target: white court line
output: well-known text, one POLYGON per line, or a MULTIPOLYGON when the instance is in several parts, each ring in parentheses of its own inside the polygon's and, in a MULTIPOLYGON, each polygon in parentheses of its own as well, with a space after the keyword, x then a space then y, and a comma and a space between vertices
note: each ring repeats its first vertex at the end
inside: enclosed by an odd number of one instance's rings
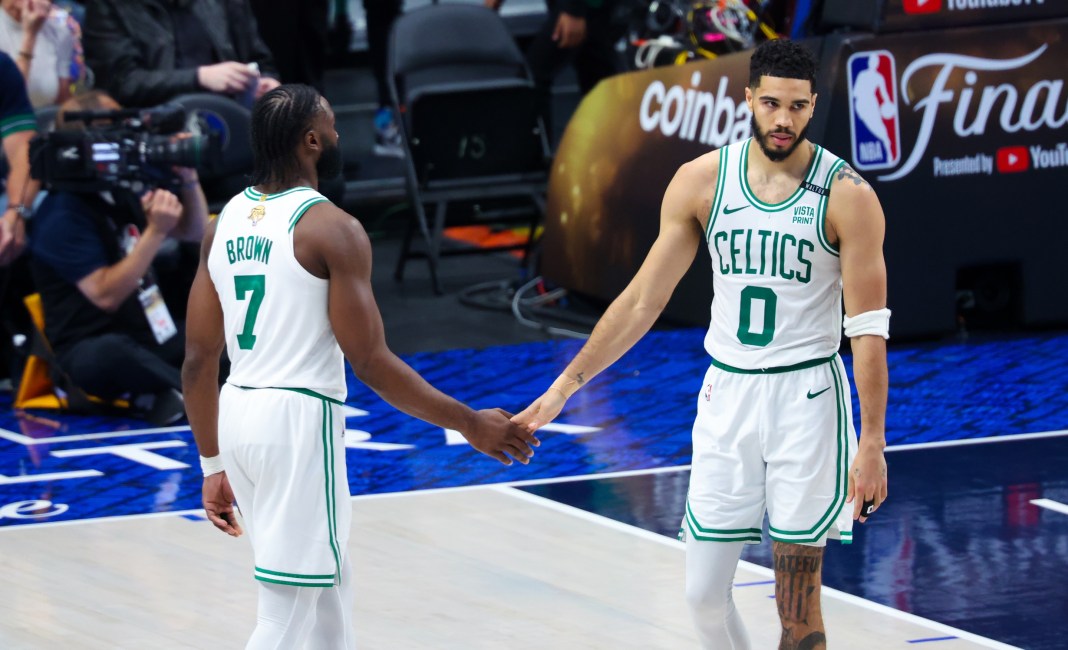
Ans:
MULTIPOLYGON (((667 467, 558 477, 543 479, 532 479, 498 483, 423 489, 383 493, 352 495, 351 500, 358 500, 401 497, 416 494, 433 494, 486 488, 521 487, 552 484, 678 472, 691 469, 691 464, 667 467)), ((998 436, 982 438, 891 446, 887 447, 885 451, 906 451, 937 447, 1006 442, 1068 435, 1068 430, 998 436)), ((95 518, 5 526, 0 526, 0 532, 49 526, 67 525, 160 516, 195 514, 202 514, 202 509, 161 513, 144 513, 95 518)), ((183 430, 189 427, 168 427, 157 429, 146 429, 106 434, 87 434, 95 438, 130 435, 139 435, 183 430)), ((42 439, 31 439, 0 428, 0 437, 11 439, 14 435, 32 441, 28 443, 14 440, 23 444, 40 444, 68 439, 80 439, 80 436, 42 439)))
MULTIPOLYGON (((846 593, 823 585, 821 592, 825 596, 845 602, 894 618, 906 621, 947 635, 951 635, 990 648, 1001 650, 1020 650, 1019 648, 968 632, 846 593)), ((490 486, 487 488, 553 510, 592 522, 615 530, 624 532, 680 550, 686 550, 683 542, 571 506, 519 490, 508 489, 498 486, 490 486)), ((744 568, 764 577, 774 578, 774 570, 742 560, 739 564, 744 568)))
POLYGON ((76 519, 60 521, 18 525, 0 526, 0 533, 21 529, 30 530, 45 528, 105 522, 123 521, 137 519, 154 518, 176 516, 196 515, 204 517, 204 509, 192 510, 157 512, 110 516, 105 517, 76 519))
POLYGON ((1031 504, 1064 514, 1068 515, 1068 505, 1050 499, 1043 498, 1039 499, 1035 499, 1030 501, 1031 504))
POLYGON ((28 446, 113 438, 117 437, 136 436, 184 431, 189 431, 190 426, 183 426, 137 429, 122 431, 116 431, 37 438, 26 436, 20 433, 0 428, 0 437, 11 441, 15 443, 28 446))
POLYGON ((1068 435, 1068 430, 1057 430, 1044 432, 1020 434, 999 435, 977 438, 896 445, 886 447, 885 451, 904 451, 924 449, 957 446, 1006 442, 1014 442, 1024 440, 1058 437, 1068 435))

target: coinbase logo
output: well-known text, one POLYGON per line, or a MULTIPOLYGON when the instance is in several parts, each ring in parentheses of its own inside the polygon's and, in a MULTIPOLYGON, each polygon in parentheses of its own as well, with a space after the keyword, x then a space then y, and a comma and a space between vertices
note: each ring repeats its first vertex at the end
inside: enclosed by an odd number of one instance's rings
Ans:
POLYGON ((884 169, 895 166, 901 159, 900 133, 894 56, 885 50, 854 53, 847 62, 849 89, 850 120, 852 141, 852 159, 855 167, 860 170, 884 169))

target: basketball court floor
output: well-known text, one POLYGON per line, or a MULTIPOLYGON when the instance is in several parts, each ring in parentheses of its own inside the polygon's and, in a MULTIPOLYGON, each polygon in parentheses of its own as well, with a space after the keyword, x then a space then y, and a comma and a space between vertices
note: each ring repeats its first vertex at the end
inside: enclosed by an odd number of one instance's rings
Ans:
MULTIPOLYGON (((683 598, 683 546, 674 539, 682 517, 690 459, 690 425, 707 361, 697 329, 655 332, 574 398, 558 422, 542 431, 542 444, 530 465, 506 467, 471 450, 460 436, 399 414, 350 377, 346 439, 354 523, 350 546, 357 582, 356 622, 362 648, 457 648, 695 648, 696 643, 683 598)), ((831 648, 1064 648, 1068 603, 1068 333, 1050 333, 957 344, 894 346, 890 353, 891 389, 887 422, 890 499, 845 547, 832 541, 826 554, 824 608, 831 648)), ((224 537, 201 517, 196 450, 188 427, 147 428, 139 421, 11 412, 9 394, 0 400, 0 565, 7 579, 0 593, 0 648, 241 648, 254 623, 256 591, 248 540, 224 537)), ((409 355, 404 358, 438 387, 476 406, 519 410, 539 394, 579 348, 578 341, 549 342, 409 355)), ((756 648, 776 648, 778 630, 767 541, 748 548, 735 579, 735 598, 756 648)))

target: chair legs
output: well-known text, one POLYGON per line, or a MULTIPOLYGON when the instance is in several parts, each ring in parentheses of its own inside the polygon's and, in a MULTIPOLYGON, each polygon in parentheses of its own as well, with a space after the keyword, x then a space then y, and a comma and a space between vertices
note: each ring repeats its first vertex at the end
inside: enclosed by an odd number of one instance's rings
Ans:
MULTIPOLYGON (((445 224, 447 216, 449 200, 442 198, 431 199, 433 206, 432 221, 428 219, 427 210, 417 192, 411 192, 413 216, 408 221, 394 275, 395 280, 403 280, 406 265, 409 258, 423 257, 427 259, 433 291, 437 295, 441 295, 445 292, 439 275, 439 265, 442 256, 459 255, 506 250, 516 250, 519 246, 490 247, 484 251, 467 249, 442 251, 445 224), (416 229, 421 236, 423 247, 415 246, 416 250, 412 250, 416 237, 416 229)), ((523 249, 523 265, 529 265, 538 243, 535 239, 535 233, 545 211, 545 201, 543 196, 536 191, 527 194, 535 208, 529 223, 530 235, 523 249)), ((521 197, 522 193, 505 195, 521 197)))
POLYGON ((427 258, 431 277, 432 284, 435 294, 440 295, 444 293, 443 288, 438 275, 438 265, 440 260, 441 246, 445 220, 447 212, 447 202, 443 201, 439 201, 436 205, 435 210, 434 223, 431 241, 427 243, 429 245, 427 258))
POLYGON ((401 250, 394 273, 394 278, 399 281, 403 279, 405 266, 408 259, 412 257, 425 256, 428 262, 432 286, 435 294, 440 295, 444 293, 438 274, 438 268, 444 225, 447 209, 447 202, 443 201, 436 202, 433 227, 429 225, 424 207, 421 201, 415 200, 412 208, 415 214, 414 218, 409 220, 403 240, 401 250), (413 240, 417 227, 421 233, 425 249, 425 253, 412 253, 413 240))
POLYGON ((400 252, 395 269, 394 276, 395 280, 399 281, 403 280, 405 265, 410 256, 411 245, 416 226, 416 219, 412 218, 408 220, 400 252))

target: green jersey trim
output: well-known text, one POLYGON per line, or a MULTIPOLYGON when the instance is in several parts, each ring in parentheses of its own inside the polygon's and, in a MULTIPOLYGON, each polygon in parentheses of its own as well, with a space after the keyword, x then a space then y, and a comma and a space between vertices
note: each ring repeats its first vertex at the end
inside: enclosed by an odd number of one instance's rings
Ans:
POLYGON ((299 221, 307 211, 311 207, 316 204, 329 201, 325 197, 317 196, 307 200, 296 209, 290 221, 288 231, 291 233, 299 221))
POLYGON ((308 582, 298 582, 279 579, 274 579, 258 575, 254 575, 255 579, 264 582, 299 587, 324 588, 330 588, 335 586, 333 581, 320 583, 308 582))
POLYGON ((712 233, 713 226, 718 215, 722 200, 722 198, 725 193, 726 169, 728 162, 728 158, 725 147, 719 149, 719 165, 715 193, 710 212, 708 225, 705 232, 705 237, 706 243, 708 243, 712 233))
POLYGON ((297 578, 307 580, 333 580, 334 576, 333 574, 302 574, 281 572, 255 567, 255 572, 266 574, 273 576, 282 577, 297 578))
POLYGON ((36 119, 33 113, 20 114, 12 115, 0 120, 0 137, 7 137, 15 133, 26 131, 37 131, 37 125, 36 119))
POLYGON ((845 380, 841 375, 838 364, 832 364, 831 368, 835 386, 837 421, 837 441, 835 494, 827 509, 810 529, 796 531, 782 530, 769 526, 769 534, 776 541, 798 543, 811 543, 819 541, 837 519, 845 503, 847 475, 848 477, 847 434, 847 419, 846 408, 852 408, 846 399, 845 380))
POLYGON ((294 392, 339 405, 344 405, 344 402, 324 395, 310 389, 294 387, 252 387, 242 386, 234 384, 229 384, 243 390, 260 390, 265 388, 275 390, 284 390, 294 392))
POLYGON ((826 208, 829 201, 829 196, 830 186, 834 175, 841 167, 845 165, 845 160, 839 159, 830 169, 825 180, 824 187, 829 191, 821 197, 817 209, 817 220, 816 227, 819 241, 823 248, 829 253, 837 257, 840 255, 838 249, 827 240, 825 224, 826 218, 826 208))
POLYGON ((334 468, 333 420, 333 410, 324 398, 322 402, 323 412, 323 427, 322 432, 324 448, 325 484, 325 492, 328 515, 327 520, 328 535, 336 566, 336 576, 340 579, 342 565, 337 541, 336 502, 336 480, 334 468))
POLYGON ((743 194, 750 202, 756 208, 766 212, 775 212, 784 210, 790 207, 800 199, 806 193, 805 184, 812 182, 821 160, 823 151, 822 147, 814 144, 814 152, 804 182, 800 184, 793 194, 782 202, 775 204, 769 204, 758 199, 749 185, 747 176, 748 166, 748 153, 752 137, 743 144, 739 167, 740 179, 740 184, 743 194))
POLYGON ((686 525, 691 535, 695 540, 704 541, 735 542, 735 541, 760 542, 762 538, 760 528, 728 529, 714 529, 701 526, 693 512, 690 504, 687 499, 685 517, 686 525))
POLYGON ((776 374, 795 371, 815 367, 830 362, 837 357, 837 352, 829 357, 814 359, 786 366, 752 369, 737 368, 721 362, 715 359, 711 359, 711 365, 719 369, 729 372, 741 374, 776 374))
POLYGON ((301 191, 309 190, 314 191, 313 188, 305 186, 299 186, 274 194, 267 194, 259 192, 250 186, 245 189, 243 193, 245 197, 255 201, 260 201, 262 196, 262 200, 267 201, 282 197, 301 191))

